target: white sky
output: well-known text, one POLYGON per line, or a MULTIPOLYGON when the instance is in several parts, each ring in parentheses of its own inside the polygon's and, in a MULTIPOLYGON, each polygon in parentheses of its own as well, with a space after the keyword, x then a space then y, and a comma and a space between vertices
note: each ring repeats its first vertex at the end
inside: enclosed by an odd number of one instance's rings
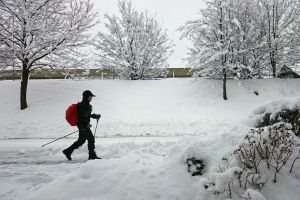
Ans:
MULTIPOLYGON (((184 40, 180 40, 180 33, 176 30, 187 21, 195 19, 200 16, 197 14, 204 5, 204 0, 132 0, 134 7, 139 11, 143 11, 147 10, 151 15, 155 15, 157 20, 160 22, 167 31, 170 39, 175 43, 174 52, 169 60, 170 67, 184 67, 185 63, 182 59, 187 57, 187 47, 191 45, 190 41, 184 40)), ((91 0, 94 2, 95 10, 99 12, 101 24, 99 30, 103 29, 103 22, 106 20, 102 17, 105 13, 114 14, 118 14, 118 0, 91 0)))

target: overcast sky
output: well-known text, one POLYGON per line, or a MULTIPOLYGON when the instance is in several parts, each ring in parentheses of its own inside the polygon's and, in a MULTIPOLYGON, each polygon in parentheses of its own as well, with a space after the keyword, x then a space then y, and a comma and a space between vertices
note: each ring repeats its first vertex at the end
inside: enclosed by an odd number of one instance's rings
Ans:
MULTIPOLYGON (((147 10, 151 15, 156 15, 156 19, 160 22, 167 31, 170 38, 175 43, 174 52, 169 61, 170 67, 184 67, 185 63, 181 60, 186 57, 187 47, 191 45, 189 41, 185 40, 180 40, 180 33, 176 30, 179 26, 183 25, 186 21, 195 19, 200 16, 198 15, 199 11, 204 5, 204 0, 132 0, 134 7, 139 11, 143 11, 147 10)), ((93 0, 95 8, 99 13, 100 17, 101 24, 99 29, 103 29, 103 23, 104 19, 103 16, 105 13, 114 14, 118 14, 118 0, 93 0)))

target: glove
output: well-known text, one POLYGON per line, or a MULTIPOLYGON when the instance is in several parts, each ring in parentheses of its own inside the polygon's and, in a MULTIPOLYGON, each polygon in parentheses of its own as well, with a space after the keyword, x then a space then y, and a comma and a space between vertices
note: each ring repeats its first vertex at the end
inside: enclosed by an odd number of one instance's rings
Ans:
POLYGON ((99 114, 92 114, 91 117, 95 119, 98 119, 102 116, 99 114))

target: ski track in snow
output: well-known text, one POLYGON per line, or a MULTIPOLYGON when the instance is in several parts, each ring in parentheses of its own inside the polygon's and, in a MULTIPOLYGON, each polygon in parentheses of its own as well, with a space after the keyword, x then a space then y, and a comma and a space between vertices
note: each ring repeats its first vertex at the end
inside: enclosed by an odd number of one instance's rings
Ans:
MULTIPOLYGON (((85 162, 83 159, 70 162, 67 162, 67 160, 62 158, 57 158, 54 156, 58 154, 58 150, 46 150, 27 148, 20 150, 2 150, 4 140, 0 141, 1 146, 0 157, 0 183, 2 187, 0 191, 0 200, 20 199, 29 192, 33 191, 50 182, 57 177, 69 172, 80 167, 80 163, 85 162)), ((31 143, 32 141, 25 140, 24 143, 31 143)), ((16 140, 11 140, 12 144, 13 146, 16 140)))

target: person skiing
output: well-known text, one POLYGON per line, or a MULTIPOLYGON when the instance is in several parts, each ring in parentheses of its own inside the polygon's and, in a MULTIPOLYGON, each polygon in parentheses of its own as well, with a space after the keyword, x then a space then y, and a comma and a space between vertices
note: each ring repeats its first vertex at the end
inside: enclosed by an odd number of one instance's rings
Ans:
POLYGON ((85 90, 82 95, 83 95, 82 101, 77 105, 77 109, 78 119, 77 126, 79 130, 79 136, 78 140, 71 145, 71 146, 66 149, 62 151, 68 160, 72 160, 71 155, 75 149, 77 149, 84 144, 86 140, 88 141, 89 159, 89 160, 100 159, 96 154, 95 149, 95 139, 93 134, 90 128, 91 128, 90 119, 91 118, 99 120, 101 116, 100 114, 91 114, 92 112, 92 107, 90 104, 92 98, 96 96, 90 91, 89 90, 85 90))

